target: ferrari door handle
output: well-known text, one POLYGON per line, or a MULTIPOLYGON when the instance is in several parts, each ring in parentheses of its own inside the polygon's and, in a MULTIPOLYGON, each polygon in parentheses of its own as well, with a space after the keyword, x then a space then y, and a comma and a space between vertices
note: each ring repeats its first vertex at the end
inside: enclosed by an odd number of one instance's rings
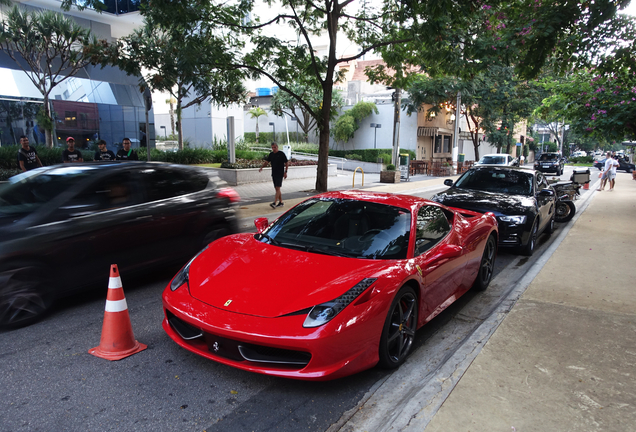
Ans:
POLYGON ((147 215, 143 216, 140 216, 135 219, 136 220, 144 220, 151 219, 154 217, 151 215, 147 215))

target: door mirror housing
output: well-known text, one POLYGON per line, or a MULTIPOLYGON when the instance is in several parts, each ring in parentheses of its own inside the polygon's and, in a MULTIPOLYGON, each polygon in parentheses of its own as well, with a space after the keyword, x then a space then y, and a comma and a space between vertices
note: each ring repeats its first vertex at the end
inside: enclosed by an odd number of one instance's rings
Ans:
POLYGON ((258 233, 263 233, 264 231, 269 225, 268 219, 264 217, 261 217, 254 220, 254 223, 258 233))
POLYGON ((453 181, 451 179, 448 179, 444 180, 444 185, 448 186, 452 186, 453 185, 453 181))

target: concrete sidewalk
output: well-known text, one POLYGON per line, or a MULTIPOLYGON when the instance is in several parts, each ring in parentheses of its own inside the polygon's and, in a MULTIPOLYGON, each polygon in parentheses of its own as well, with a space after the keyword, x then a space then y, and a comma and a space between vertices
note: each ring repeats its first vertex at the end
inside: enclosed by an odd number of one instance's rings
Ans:
POLYGON ((636 431, 636 271, 633 266, 636 238, 634 227, 636 211, 636 182, 631 179, 631 174, 618 173, 615 191, 594 192, 590 205, 578 218, 567 236, 483 348, 427 427, 425 431, 514 431, 521 432, 578 431, 636 431))

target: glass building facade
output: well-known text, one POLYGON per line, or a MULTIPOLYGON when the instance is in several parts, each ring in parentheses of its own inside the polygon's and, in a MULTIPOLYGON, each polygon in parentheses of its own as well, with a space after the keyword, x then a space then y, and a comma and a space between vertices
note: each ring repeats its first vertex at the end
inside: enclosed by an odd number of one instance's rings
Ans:
MULTIPOLYGON (((67 137, 74 137, 78 146, 86 148, 99 139, 106 140, 109 148, 116 150, 124 137, 130 138, 135 148, 145 141, 145 109, 142 95, 139 91, 138 78, 126 76, 122 71, 113 68, 107 71, 96 69, 86 71, 87 77, 71 77, 54 88, 50 96, 51 107, 54 120, 54 145, 65 146, 67 137), (105 77, 114 82, 103 81, 105 77)), ((42 96, 23 71, 0 67, 0 145, 18 144, 20 135, 27 135, 31 142, 37 145, 45 143, 44 130, 38 125, 37 114, 43 102, 42 96)), ((150 115, 151 137, 154 137, 152 116, 150 115)))

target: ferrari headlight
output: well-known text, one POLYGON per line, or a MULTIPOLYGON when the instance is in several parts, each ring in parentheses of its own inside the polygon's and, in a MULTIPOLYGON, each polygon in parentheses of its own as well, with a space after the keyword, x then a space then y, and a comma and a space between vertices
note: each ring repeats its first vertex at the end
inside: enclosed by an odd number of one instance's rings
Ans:
POLYGON ((522 215, 516 215, 514 216, 500 216, 499 219, 500 221, 508 223, 514 225, 520 225, 525 223, 526 221, 526 216, 522 215))
POLYGON ((313 307, 306 318, 303 327, 308 328, 318 327, 328 322, 332 319, 376 281, 378 278, 365 278, 344 294, 336 299, 313 307))
POLYGON ((185 283, 187 283, 189 278, 189 270, 190 266, 195 259, 202 253, 206 250, 208 246, 206 246, 191 259, 175 276, 170 283, 170 287, 171 291, 174 291, 185 283))

